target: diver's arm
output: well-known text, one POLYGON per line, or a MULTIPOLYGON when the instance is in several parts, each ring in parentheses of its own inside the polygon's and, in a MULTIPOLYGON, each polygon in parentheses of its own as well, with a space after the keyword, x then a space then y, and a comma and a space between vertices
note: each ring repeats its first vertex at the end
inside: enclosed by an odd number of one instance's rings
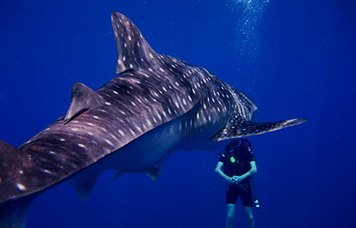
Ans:
POLYGON ((248 177, 253 175, 257 172, 257 168, 256 163, 255 161, 251 161, 250 163, 251 169, 247 172, 244 174, 240 176, 239 177, 238 182, 239 182, 248 177))
POLYGON ((228 176, 222 171, 222 167, 224 164, 223 162, 219 161, 215 169, 215 172, 220 176, 230 183, 232 182, 232 178, 228 176))

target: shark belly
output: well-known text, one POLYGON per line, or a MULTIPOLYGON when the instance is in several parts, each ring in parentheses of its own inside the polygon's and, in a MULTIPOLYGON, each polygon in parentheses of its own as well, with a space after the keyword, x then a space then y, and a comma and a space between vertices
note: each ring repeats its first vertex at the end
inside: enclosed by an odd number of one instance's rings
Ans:
POLYGON ((193 108, 191 111, 181 116, 159 126, 147 132, 126 145, 98 161, 96 165, 101 166, 98 170, 111 169, 123 173, 137 172, 146 174, 152 177, 151 173, 161 169, 163 163, 177 151, 180 150, 212 150, 220 147, 228 143, 228 141, 218 142, 210 140, 211 137, 225 125, 228 115, 220 116, 213 121, 200 123, 197 119, 197 108, 193 108))

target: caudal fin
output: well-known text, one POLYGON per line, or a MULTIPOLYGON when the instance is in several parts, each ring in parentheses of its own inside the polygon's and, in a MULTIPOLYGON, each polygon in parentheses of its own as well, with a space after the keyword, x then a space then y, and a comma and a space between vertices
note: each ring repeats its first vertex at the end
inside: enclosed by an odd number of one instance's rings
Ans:
POLYGON ((36 197, 35 195, 31 195, 31 196, 8 201, 0 204, 0 227, 3 228, 26 228, 27 213, 30 206, 32 202, 36 197))

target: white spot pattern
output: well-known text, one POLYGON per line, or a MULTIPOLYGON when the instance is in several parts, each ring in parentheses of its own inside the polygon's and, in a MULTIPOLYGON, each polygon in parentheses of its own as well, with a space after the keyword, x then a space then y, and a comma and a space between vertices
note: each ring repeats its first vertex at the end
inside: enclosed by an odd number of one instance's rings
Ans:
POLYGON ((22 185, 24 184, 18 183, 16 185, 19 190, 24 191, 27 189, 26 186, 22 185))

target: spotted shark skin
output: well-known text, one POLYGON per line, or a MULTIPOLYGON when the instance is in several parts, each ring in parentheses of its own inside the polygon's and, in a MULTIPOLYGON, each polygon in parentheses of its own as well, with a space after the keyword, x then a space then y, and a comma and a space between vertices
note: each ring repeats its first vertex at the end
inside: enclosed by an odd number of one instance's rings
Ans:
POLYGON ((112 12, 112 24, 118 51, 118 57, 116 69, 117 76, 95 91, 80 83, 75 84, 72 91, 70 107, 66 114, 18 148, 0 141, 0 228, 21 228, 26 226, 27 211, 31 203, 38 195, 62 182, 66 181, 75 187, 81 199, 85 200, 89 195, 97 179, 103 171, 109 169, 118 170, 115 179, 121 174, 132 172, 146 174, 155 181, 159 176, 163 163, 178 150, 212 150, 227 144, 231 139, 264 133, 303 123, 308 120, 303 118, 267 123, 251 122, 259 110, 252 99, 221 80, 203 68, 197 67, 176 58, 155 53, 134 24, 124 15, 112 12))

